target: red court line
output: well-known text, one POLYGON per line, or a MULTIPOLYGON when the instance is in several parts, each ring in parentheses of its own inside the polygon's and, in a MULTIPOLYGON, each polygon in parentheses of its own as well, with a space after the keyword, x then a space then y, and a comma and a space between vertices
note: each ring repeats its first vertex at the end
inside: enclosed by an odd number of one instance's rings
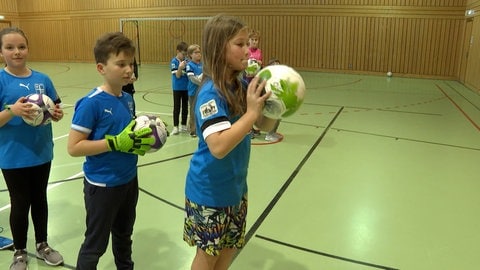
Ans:
POLYGON ((480 133, 480 126, 474 122, 468 114, 452 99, 438 84, 435 84, 439 89, 455 106, 467 119, 480 133))

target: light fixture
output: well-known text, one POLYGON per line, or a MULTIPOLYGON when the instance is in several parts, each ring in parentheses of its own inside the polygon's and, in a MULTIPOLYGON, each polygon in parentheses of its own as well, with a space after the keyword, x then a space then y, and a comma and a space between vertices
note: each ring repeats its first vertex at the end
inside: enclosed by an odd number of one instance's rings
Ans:
POLYGON ((0 15, 0 20, 3 20, 5 17, 2 15, 0 15))
POLYGON ((475 10, 471 9, 467 10, 465 12, 466 17, 467 16, 473 16, 475 14, 475 10))

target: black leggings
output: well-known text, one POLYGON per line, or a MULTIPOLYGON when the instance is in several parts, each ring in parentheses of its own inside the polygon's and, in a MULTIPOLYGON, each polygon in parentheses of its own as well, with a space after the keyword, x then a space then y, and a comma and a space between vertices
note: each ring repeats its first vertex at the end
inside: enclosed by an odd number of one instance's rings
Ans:
POLYGON ((179 123, 180 122, 182 126, 187 124, 188 110, 188 91, 186 90, 174 90, 173 93, 174 102, 173 117, 174 126, 178 127, 179 123), (181 108, 181 122, 180 120, 179 122, 180 110, 180 106, 181 108))
POLYGON ((51 165, 51 162, 49 162, 38 166, 14 169, 1 169, 10 195, 11 210, 10 211, 10 227, 12 232, 15 249, 26 249, 28 228, 29 224, 29 219, 28 215, 30 210, 35 232, 35 237, 36 243, 47 242, 48 203, 47 202, 47 188, 51 165))

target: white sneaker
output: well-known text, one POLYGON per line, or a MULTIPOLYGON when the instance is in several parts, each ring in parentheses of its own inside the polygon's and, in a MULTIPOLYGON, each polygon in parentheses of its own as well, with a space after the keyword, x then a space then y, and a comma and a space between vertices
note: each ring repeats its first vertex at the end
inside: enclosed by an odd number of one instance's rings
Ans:
POLYGON ((265 135, 265 140, 271 142, 277 142, 283 139, 283 136, 281 134, 277 133, 267 133, 266 137, 265 135))
POLYGON ((171 135, 178 135, 179 134, 179 130, 178 127, 174 126, 172 130, 171 135))
POLYGON ((181 125, 180 132, 185 133, 189 132, 188 131, 188 129, 186 125, 181 125))

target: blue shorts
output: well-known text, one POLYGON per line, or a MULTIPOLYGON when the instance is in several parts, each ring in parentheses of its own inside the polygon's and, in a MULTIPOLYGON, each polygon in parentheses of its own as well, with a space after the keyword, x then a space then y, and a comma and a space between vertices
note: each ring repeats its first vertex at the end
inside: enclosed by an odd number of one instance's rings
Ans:
POLYGON ((184 234, 183 239, 191 246, 196 246, 212 256, 218 256, 221 250, 225 248, 242 248, 245 243, 245 233, 247 210, 247 197, 245 194, 239 205, 235 206, 216 208, 208 207, 196 204, 187 199, 185 201, 185 211, 184 234))

